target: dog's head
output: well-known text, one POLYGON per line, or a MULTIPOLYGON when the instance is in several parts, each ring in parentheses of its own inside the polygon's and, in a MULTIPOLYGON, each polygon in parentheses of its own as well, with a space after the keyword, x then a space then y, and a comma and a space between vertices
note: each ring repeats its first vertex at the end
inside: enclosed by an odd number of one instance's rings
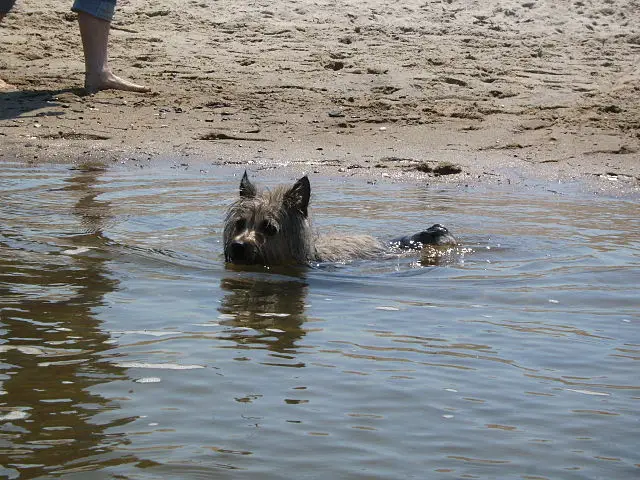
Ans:
POLYGON ((256 264, 269 265, 298 264, 307 263, 311 246, 309 237, 308 208, 310 197, 310 184, 307 176, 302 177, 291 187, 278 187, 272 190, 259 191, 250 181, 245 170, 239 189, 240 198, 230 208, 227 214, 224 231, 224 251, 226 261, 230 263, 252 265, 256 264))

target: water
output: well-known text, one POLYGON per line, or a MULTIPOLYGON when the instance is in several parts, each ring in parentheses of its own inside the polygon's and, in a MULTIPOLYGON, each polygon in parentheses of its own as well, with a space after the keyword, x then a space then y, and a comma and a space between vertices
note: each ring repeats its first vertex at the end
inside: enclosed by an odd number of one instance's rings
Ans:
MULTIPOLYGON (((238 270, 224 267, 220 239, 225 206, 235 198, 241 171, 155 168, 151 169, 73 170, 66 166, 32 166, 0 165, 0 475, 9 478, 257 478, 261 479, 470 478, 599 478, 636 479, 640 474, 640 314, 640 209, 637 201, 555 193, 539 187, 506 190, 440 189, 380 182, 311 178, 316 226, 392 236, 410 233, 437 221, 450 227, 466 245, 434 267, 415 256, 291 271, 238 270)), ((254 175, 256 183, 274 183, 274 176, 254 175)))

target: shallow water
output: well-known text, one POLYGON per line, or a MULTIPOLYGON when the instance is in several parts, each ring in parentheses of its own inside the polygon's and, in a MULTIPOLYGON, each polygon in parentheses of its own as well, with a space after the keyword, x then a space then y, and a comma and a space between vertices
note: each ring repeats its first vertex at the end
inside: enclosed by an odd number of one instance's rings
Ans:
MULTIPOLYGON (((508 190, 435 188, 393 183, 313 178, 315 226, 390 236, 412 233, 437 221, 450 227, 466 246, 432 267, 413 256, 285 272, 225 269, 220 240, 224 209, 236 196, 240 171, 157 168, 150 170, 73 170, 65 166, 25 167, 14 163, 0 166, 0 476, 11 478, 342 478, 492 478, 635 479, 640 475, 640 314, 640 240, 640 209, 636 201, 560 194, 538 188, 508 190)), ((258 183, 274 184, 274 176, 255 174, 258 183)))

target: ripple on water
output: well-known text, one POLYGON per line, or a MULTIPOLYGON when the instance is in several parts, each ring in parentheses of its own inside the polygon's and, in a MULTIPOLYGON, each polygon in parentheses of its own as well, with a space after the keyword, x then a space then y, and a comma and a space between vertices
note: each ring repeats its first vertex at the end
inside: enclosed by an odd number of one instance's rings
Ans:
MULTIPOLYGON (((413 255, 285 271, 224 268, 220 238, 225 208, 237 195, 238 171, 219 169, 204 173, 157 168, 152 171, 69 169, 65 166, 0 165, 0 420, 8 475, 83 477, 86 473, 147 478, 207 478, 241 473, 249 478, 283 478, 297 474, 338 478, 637 478, 639 466, 636 446, 640 381, 637 366, 640 350, 638 285, 640 281, 640 211, 636 200, 553 194, 541 189, 472 190, 344 179, 312 178, 315 226, 322 229, 355 230, 388 238, 439 222, 452 228, 464 245, 436 261, 413 255)), ((283 179, 255 173, 268 186, 283 179)))

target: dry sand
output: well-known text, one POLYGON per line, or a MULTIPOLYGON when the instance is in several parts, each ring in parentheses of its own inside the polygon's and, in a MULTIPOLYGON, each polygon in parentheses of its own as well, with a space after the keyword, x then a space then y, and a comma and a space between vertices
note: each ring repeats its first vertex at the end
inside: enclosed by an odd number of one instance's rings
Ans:
POLYGON ((406 0, 398 3, 379 0, 256 1, 202 0, 119 1, 110 43, 111 65, 117 74, 152 87, 151 95, 109 91, 82 96, 83 63, 76 17, 68 10, 72 0, 22 0, 0 26, 0 77, 16 88, 0 87, 0 160, 117 162, 151 168, 163 161, 203 168, 210 164, 251 164, 253 169, 289 168, 300 171, 469 184, 499 182, 516 184, 532 179, 559 182, 577 181, 593 190, 636 195, 640 190, 640 1, 636 0, 501 0, 406 0), (459 170, 438 162, 458 164, 459 170))

